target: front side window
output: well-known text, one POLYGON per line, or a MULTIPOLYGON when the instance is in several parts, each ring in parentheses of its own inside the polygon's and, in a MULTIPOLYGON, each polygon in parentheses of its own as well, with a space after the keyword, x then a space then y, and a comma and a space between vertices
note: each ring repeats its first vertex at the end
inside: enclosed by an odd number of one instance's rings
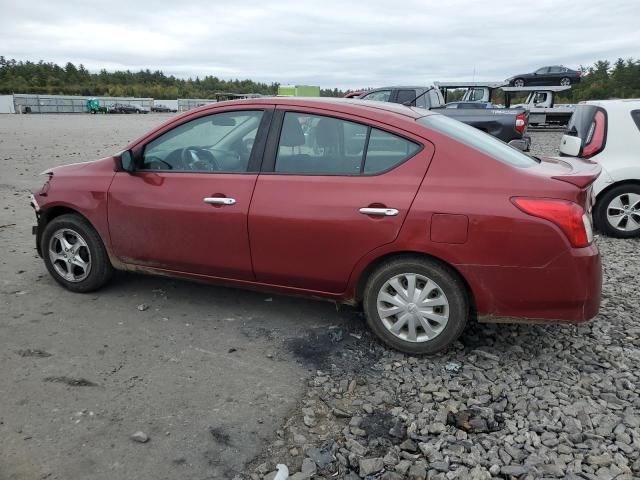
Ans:
POLYGON ((255 137, 263 115, 263 111, 234 111, 205 116, 185 123, 163 134, 146 145, 140 170, 156 170, 180 172, 206 172, 241 173, 247 171, 255 137))
POLYGON ((286 112, 284 118, 280 136, 274 172, 304 175, 354 175, 382 173, 400 164, 419 150, 419 145, 396 135, 358 123, 325 116, 293 112, 286 112))
POLYGON ((391 90, 380 90, 382 91, 378 91, 372 92, 361 98, 367 100, 368 100, 388 102, 390 98, 391 94, 391 90))
POLYGON ((504 163, 517 167, 529 167, 537 164, 536 160, 490 135, 468 125, 453 119, 437 114, 421 117, 417 121, 428 128, 445 135, 504 163))

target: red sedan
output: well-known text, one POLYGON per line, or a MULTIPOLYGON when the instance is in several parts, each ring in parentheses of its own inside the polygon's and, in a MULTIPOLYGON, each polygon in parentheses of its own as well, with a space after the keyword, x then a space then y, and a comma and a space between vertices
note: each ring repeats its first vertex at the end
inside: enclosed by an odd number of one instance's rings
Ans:
POLYGON ((592 184, 601 167, 579 159, 543 159, 527 156, 484 133, 438 114, 393 104, 340 99, 302 99, 282 97, 223 102, 186 112, 129 145, 122 153, 101 160, 51 169, 46 184, 31 197, 38 219, 37 248, 53 278, 69 290, 86 293, 105 285, 115 269, 159 274, 302 294, 363 306, 370 328, 386 343, 407 353, 432 353, 447 347, 461 334, 469 317, 485 321, 586 321, 598 313, 601 288, 601 262, 591 231, 592 184))

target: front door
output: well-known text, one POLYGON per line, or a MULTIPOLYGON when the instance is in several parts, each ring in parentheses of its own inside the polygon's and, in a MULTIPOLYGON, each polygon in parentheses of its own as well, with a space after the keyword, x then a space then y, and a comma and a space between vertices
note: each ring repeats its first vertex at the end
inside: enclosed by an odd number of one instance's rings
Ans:
POLYGON ((408 134, 363 124, 343 115, 334 117, 308 110, 277 112, 271 130, 279 133, 279 142, 269 141, 274 150, 265 152, 265 164, 271 172, 262 172, 257 181, 249 214, 249 228, 254 270, 258 281, 316 291, 340 293, 345 289, 351 272, 359 259, 373 249, 395 240, 426 171, 433 152, 431 144, 408 134))
POLYGON ((247 225, 247 215, 257 176, 261 154, 259 143, 254 141, 267 127, 270 111, 255 109, 230 111, 203 116, 183 123, 155 138, 145 145, 134 173, 117 172, 109 191, 108 216, 112 247, 116 256, 125 263, 210 276, 253 280, 247 225))

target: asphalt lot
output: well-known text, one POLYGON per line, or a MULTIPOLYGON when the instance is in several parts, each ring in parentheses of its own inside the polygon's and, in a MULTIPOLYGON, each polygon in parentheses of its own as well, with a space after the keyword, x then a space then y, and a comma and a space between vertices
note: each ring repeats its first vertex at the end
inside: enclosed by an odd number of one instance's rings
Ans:
POLYGON ((167 120, 171 115, 152 114, 135 116, 43 115, 0 115, 0 240, 3 244, 0 271, 0 479, 77 478, 114 479, 230 478, 262 450, 302 394, 310 365, 299 361, 284 341, 294 339, 303 345, 310 331, 357 319, 354 311, 346 308, 337 313, 334 304, 122 273, 105 289, 90 295, 76 295, 61 288, 50 278, 36 253, 30 229, 35 221, 26 197, 44 181, 36 174, 51 166, 90 160, 111 154, 151 128, 167 120), (140 429, 151 437, 147 444, 134 443, 129 436, 140 429), (141 312, 137 307, 143 304, 149 308, 141 312), (84 379, 94 385, 82 386, 84 379))
MULTIPOLYGON (((124 116, 54 115, 0 115, 0 310, 0 479, 173 479, 264 478, 282 461, 294 472, 311 463, 317 478, 360 478, 369 470, 373 478, 464 478, 516 478, 629 479, 640 473, 640 403, 637 372, 640 366, 637 287, 638 242, 598 238, 606 271, 603 311, 594 321, 582 326, 471 326, 449 352, 422 360, 385 349, 366 330, 357 310, 328 303, 132 274, 119 274, 108 288, 86 296, 65 291, 50 278, 36 253, 30 228, 34 219, 27 196, 43 182, 38 172, 55 165, 90 160, 111 154, 172 115, 153 114, 124 116), (483 421, 496 429, 468 434, 451 424, 447 413, 480 407, 483 421), (136 443, 129 437, 139 430, 150 436, 148 443, 136 443), (330 459, 325 461, 321 445, 329 445, 330 459), (459 372, 448 370, 452 362, 459 372)), ((554 154, 561 132, 534 132, 533 154, 554 154)))

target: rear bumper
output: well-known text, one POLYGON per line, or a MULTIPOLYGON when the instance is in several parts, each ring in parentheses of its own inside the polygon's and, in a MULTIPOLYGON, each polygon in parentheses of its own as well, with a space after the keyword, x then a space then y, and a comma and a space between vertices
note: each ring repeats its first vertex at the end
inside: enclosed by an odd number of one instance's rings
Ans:
POLYGON ((502 267, 496 266, 459 266, 460 270, 467 278, 474 294, 479 320, 487 322, 520 322, 529 323, 552 322, 583 322, 591 319, 597 315, 600 305, 602 282, 602 269, 600 256, 596 245, 568 251, 547 265, 541 268, 502 267))
POLYGON ((527 136, 524 136, 520 139, 515 139, 508 142, 509 145, 519 150, 527 152, 530 151, 531 141, 531 137, 527 136))

